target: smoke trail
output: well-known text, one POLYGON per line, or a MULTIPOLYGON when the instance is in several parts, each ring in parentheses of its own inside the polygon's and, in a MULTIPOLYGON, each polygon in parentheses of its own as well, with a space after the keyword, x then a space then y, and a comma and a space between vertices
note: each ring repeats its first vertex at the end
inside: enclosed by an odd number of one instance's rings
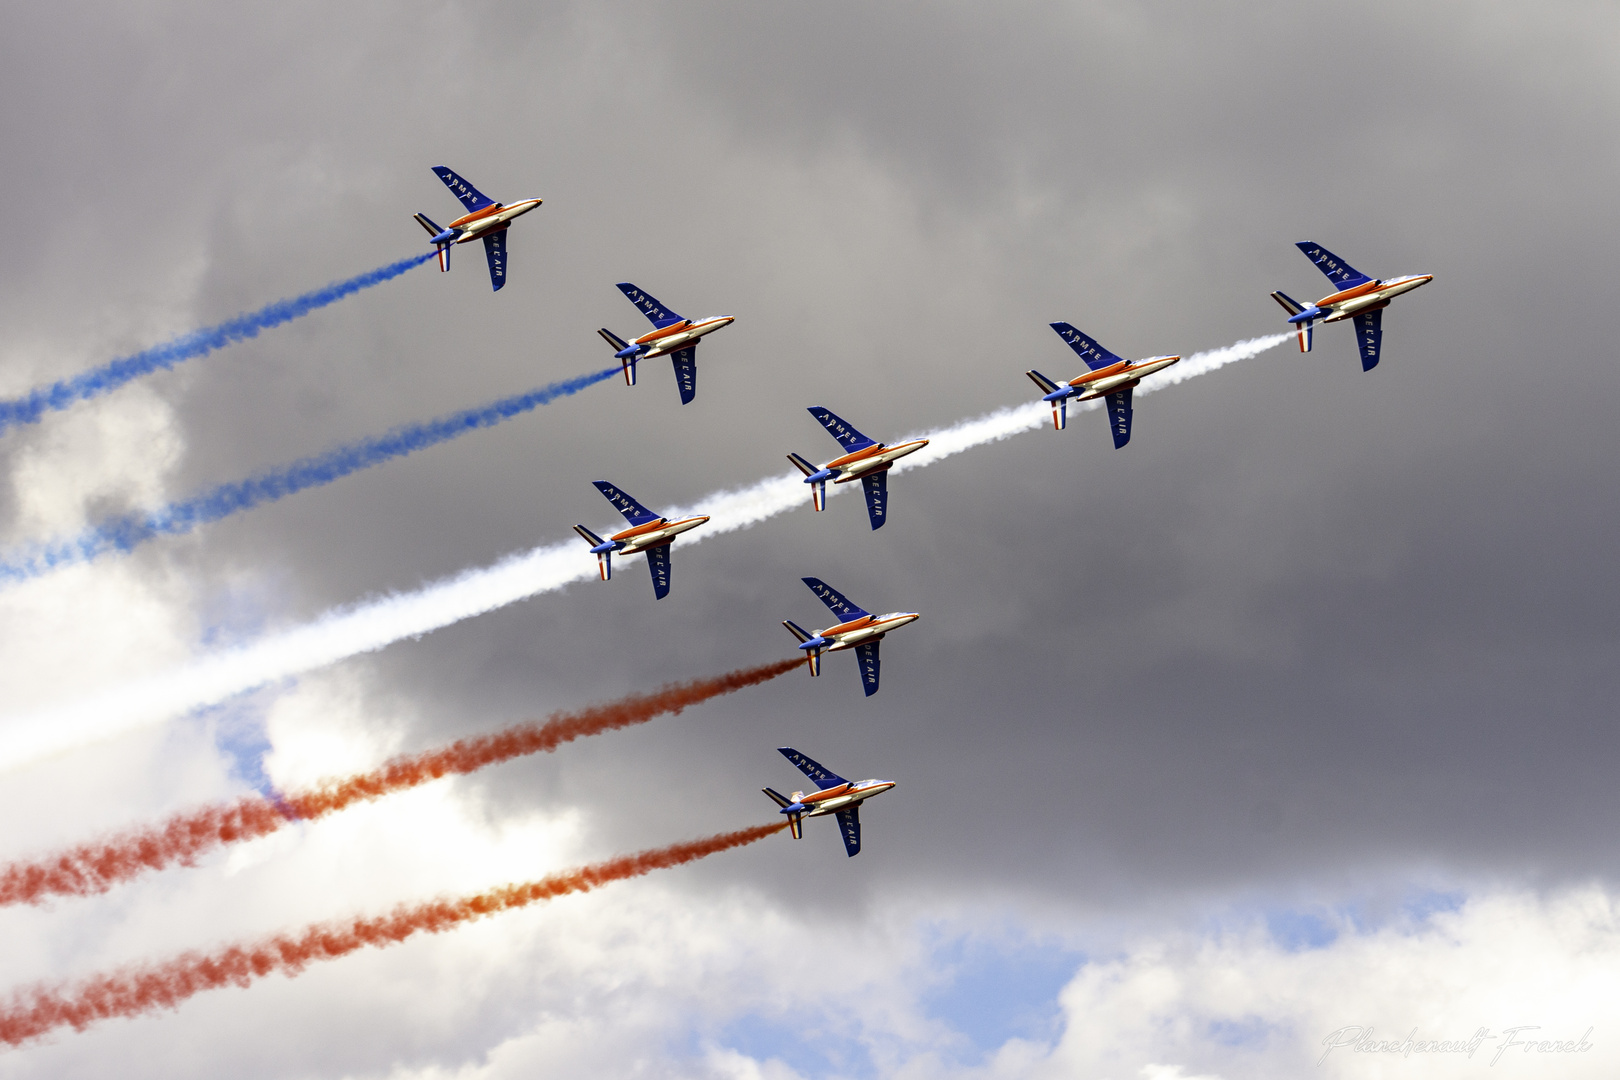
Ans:
POLYGON ((290 299, 275 302, 255 312, 243 314, 212 327, 202 329, 38 389, 21 398, 0 401, 0 434, 19 424, 37 422, 46 411, 64 410, 77 402, 102 395, 144 375, 173 367, 186 360, 199 357, 232 343, 257 336, 259 332, 293 320, 367 288, 383 283, 436 256, 431 250, 290 299))
MULTIPOLYGON (((334 610, 304 625, 237 648, 208 655, 156 675, 144 677, 65 705, 9 720, 0 731, 0 770, 15 768, 90 742, 110 737, 265 684, 387 646, 597 575, 596 566, 576 541, 540 547, 414 590, 334 610)), ((685 534, 676 543, 689 544, 745 528, 809 502, 799 473, 772 476, 747 487, 714 493, 692 508, 669 511, 672 518, 702 513, 713 517, 703 530, 685 534)), ((928 465, 958 453, 1039 427, 1049 410, 1040 402, 1002 410, 928 434, 930 446, 896 463, 896 471, 928 465)), ((1289 334, 1277 334, 1190 356, 1136 389, 1139 396, 1257 354, 1291 339, 1289 334)))
POLYGON ((243 480, 221 485, 201 495, 165 506, 148 514, 133 514, 111 519, 69 540, 40 545, 0 561, 0 581, 21 581, 66 565, 87 562, 112 551, 127 552, 156 536, 184 534, 197 527, 313 487, 322 486, 363 469, 442 443, 479 429, 491 427, 611 377, 621 369, 617 366, 594 373, 562 380, 534 390, 423 423, 411 424, 243 480))
POLYGON ((786 828, 786 823, 771 823, 625 856, 526 883, 506 885, 466 897, 400 906, 388 915, 317 924, 293 934, 282 934, 257 942, 228 946, 209 953, 186 953, 165 962, 133 967, 87 979, 70 989, 39 987, 16 996, 0 1013, 0 1040, 14 1047, 37 1039, 55 1029, 69 1025, 80 1032, 98 1021, 174 1008, 198 993, 231 985, 243 987, 274 972, 296 977, 313 962, 337 959, 365 947, 386 947, 421 933, 441 933, 471 921, 685 863, 757 841, 786 828))
POLYGON ((179 814, 162 823, 30 861, 13 863, 0 869, 0 905, 38 903, 51 896, 99 894, 150 871, 192 862, 207 851, 271 834, 293 820, 311 820, 446 776, 462 775, 515 758, 554 750, 565 742, 650 721, 725 694, 765 682, 803 664, 795 657, 709 678, 669 684, 651 693, 634 695, 609 703, 551 715, 546 721, 519 724, 490 735, 460 740, 439 749, 394 758, 376 769, 270 799, 255 796, 179 814))

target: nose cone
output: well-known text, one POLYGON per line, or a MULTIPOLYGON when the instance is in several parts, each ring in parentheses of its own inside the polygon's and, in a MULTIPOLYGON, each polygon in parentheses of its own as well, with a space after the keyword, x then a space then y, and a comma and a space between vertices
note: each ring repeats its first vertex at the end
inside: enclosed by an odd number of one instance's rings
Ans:
POLYGON ((726 326, 736 321, 734 316, 723 316, 717 317, 716 321, 721 327, 726 326))
POLYGON ((920 613, 903 613, 903 621, 898 625, 907 625, 914 622, 920 618, 920 613))

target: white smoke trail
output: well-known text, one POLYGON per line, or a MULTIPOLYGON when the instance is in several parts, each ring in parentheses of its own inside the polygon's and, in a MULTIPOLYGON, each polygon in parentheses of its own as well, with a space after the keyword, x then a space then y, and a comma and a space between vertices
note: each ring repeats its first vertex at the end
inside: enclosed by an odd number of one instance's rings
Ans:
MULTIPOLYGON (((13 769, 213 703, 251 689, 412 638, 595 575, 595 562, 576 541, 539 547, 403 594, 392 594, 328 612, 309 623, 72 702, 0 723, 0 770, 13 769)), ((710 514, 710 524, 681 538, 687 544, 746 528, 811 501, 797 472, 767 478, 743 488, 717 492, 692 507, 668 512, 671 517, 710 514)), ((930 446, 896 463, 895 471, 922 467, 973 448, 1043 426, 1050 414, 1049 406, 1039 401, 1001 410, 928 434, 930 446)), ((1263 352, 1291 338, 1278 333, 1188 357, 1140 386, 1136 394, 1145 394, 1263 352)))

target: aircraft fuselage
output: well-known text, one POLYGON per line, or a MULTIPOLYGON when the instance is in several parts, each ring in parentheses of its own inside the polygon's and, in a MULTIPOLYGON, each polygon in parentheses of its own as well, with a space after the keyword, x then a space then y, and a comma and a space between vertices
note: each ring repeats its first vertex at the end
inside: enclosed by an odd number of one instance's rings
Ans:
MULTIPOLYGON (((1317 312, 1314 317, 1326 323, 1335 322, 1387 306, 1393 298, 1417 288, 1432 280, 1432 275, 1408 275, 1390 280, 1376 280, 1324 297, 1313 305, 1317 312)), ((1290 321, 1303 321, 1301 316, 1294 316, 1290 321)))
POLYGON ((460 232, 451 243, 465 243, 505 229, 518 217, 541 205, 542 199, 527 199, 511 204, 496 203, 463 216, 449 223, 445 230, 460 232))
POLYGON ((1135 362, 1125 361, 1089 372, 1069 382, 1068 386, 1072 396, 1083 402, 1133 387, 1147 376, 1179 362, 1181 356, 1163 356, 1149 358, 1135 362))
POLYGON ((684 320, 655 330, 634 340, 631 344, 642 348, 642 358, 650 358, 665 355, 692 346, 702 337, 734 322, 736 318, 729 316, 718 316, 697 320, 684 320))
POLYGON ((816 637, 833 643, 824 647, 827 652, 847 650, 881 637, 892 630, 915 621, 920 617, 919 613, 894 612, 881 615, 869 615, 819 631, 816 637))
POLYGON ((827 816, 856 805, 869 798, 895 787, 895 782, 877 779, 869 779, 859 782, 850 782, 812 793, 797 791, 792 794, 793 806, 784 808, 784 812, 796 812, 805 817, 827 816))
POLYGON ((835 474, 834 484, 846 483, 874 473, 888 470, 895 461, 928 445, 928 440, 923 439, 890 446, 880 443, 835 459, 822 466, 822 471, 835 474))
POLYGON ((680 534, 698 527, 709 520, 708 515, 673 521, 662 518, 619 532, 609 538, 609 543, 615 544, 622 555, 630 555, 672 543, 674 538, 680 534))

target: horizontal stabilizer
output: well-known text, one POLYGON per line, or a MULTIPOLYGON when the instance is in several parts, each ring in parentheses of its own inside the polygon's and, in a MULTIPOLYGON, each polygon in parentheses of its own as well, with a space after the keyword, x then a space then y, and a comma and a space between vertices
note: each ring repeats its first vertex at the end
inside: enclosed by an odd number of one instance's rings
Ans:
POLYGON ((437 236, 443 231, 440 227, 425 215, 420 213, 414 214, 414 219, 427 231, 430 236, 437 236))
POLYGON ((760 789, 780 807, 784 808, 792 804, 788 798, 771 788, 768 787, 760 789))
POLYGON ((598 332, 601 337, 617 352, 621 351, 629 347, 628 343, 611 331, 606 328, 600 328, 598 332))
POLYGON ((573 528, 587 543, 593 547, 603 545, 604 540, 582 525, 575 525, 573 528))
POLYGON ((1026 371, 1026 375, 1041 388, 1043 394, 1056 392, 1060 388, 1059 384, 1034 369, 1026 371))
POLYGON ((681 321, 682 317, 630 282, 621 282, 616 285, 630 301, 646 316, 657 330, 681 321))
POLYGON ((659 516, 649 511, 626 493, 606 481, 593 481, 594 485, 626 519, 633 527, 657 520, 659 516))
POLYGON ((837 775, 795 749, 790 747, 778 747, 779 752, 797 767, 823 790, 849 783, 842 777, 837 775))
POLYGON ((870 613, 854 605, 841 594, 817 578, 805 577, 803 581, 839 619, 847 621, 865 617, 869 617, 870 613))
POLYGON ((1343 260, 1317 243, 1310 241, 1303 241, 1295 244, 1318 268, 1339 291, 1350 289, 1373 280, 1356 270, 1343 260))
POLYGON ((786 456, 804 475, 809 476, 819 471, 818 467, 801 456, 795 453, 791 453, 786 456))
POLYGON ((1066 322, 1055 322, 1050 325, 1087 365, 1092 371, 1123 362, 1122 358, 1112 353, 1085 334, 1066 322))
POLYGON ((807 409, 813 417, 819 421, 847 452, 853 452, 876 445, 876 441, 865 436, 828 409, 818 406, 812 406, 807 409))
POLYGON ((1280 291, 1274 291, 1270 295, 1290 316, 1297 315, 1304 310, 1304 306, 1280 291))
POLYGON ((808 632, 790 620, 784 620, 783 624, 796 638, 801 643, 811 640, 815 635, 808 632))

